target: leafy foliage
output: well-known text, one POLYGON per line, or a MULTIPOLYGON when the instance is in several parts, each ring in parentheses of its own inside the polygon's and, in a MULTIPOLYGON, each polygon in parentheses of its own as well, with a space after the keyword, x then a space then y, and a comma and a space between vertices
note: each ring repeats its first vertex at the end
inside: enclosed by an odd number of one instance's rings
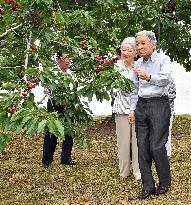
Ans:
POLYGON ((173 59, 184 65, 189 71, 190 67, 190 13, 191 9, 190 0, 180 1, 167 1, 135 0, 131 1, 121 0, 108 0, 110 1, 98 0, 91 1, 83 0, 67 0, 63 1, 59 0, 54 1, 50 0, 0 0, 0 19, 1 23, 0 32, 0 66, 1 76, 0 89, 5 91, 0 98, 0 114, 5 117, 1 119, 2 134, 8 131, 20 132, 19 131, 25 130, 26 134, 30 135, 40 132, 47 128, 59 136, 63 136, 64 132, 78 133, 80 137, 83 136, 81 127, 91 124, 90 111, 86 103, 81 98, 86 97, 90 102, 94 94, 98 100, 109 99, 111 89, 119 87, 129 89, 133 88, 131 82, 123 78, 118 72, 113 70, 113 62, 115 62, 115 49, 125 37, 134 35, 139 30, 146 29, 155 31, 160 41, 160 47, 173 59), (65 119, 60 118, 56 113, 47 113, 45 109, 41 109, 34 101, 34 96, 31 90, 39 83, 45 88, 49 88, 54 95, 57 103, 65 102, 67 105, 67 111, 65 115, 65 119), (66 75, 55 74, 53 56, 58 51, 64 51, 69 53, 72 58, 76 76, 75 80, 66 75), (98 60, 97 56, 103 56, 102 60, 98 60), (70 85, 77 89, 69 89, 70 85), (64 128, 61 128, 61 122, 64 128))

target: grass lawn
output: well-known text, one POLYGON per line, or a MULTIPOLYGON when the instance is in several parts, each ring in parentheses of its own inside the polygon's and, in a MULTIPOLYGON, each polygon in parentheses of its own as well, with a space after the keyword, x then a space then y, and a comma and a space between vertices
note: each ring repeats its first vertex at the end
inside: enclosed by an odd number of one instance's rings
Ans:
MULTIPOLYGON (((191 116, 177 116, 174 121, 173 134, 172 142, 173 146, 172 156, 170 161, 172 174, 172 186, 170 191, 166 194, 158 197, 154 196, 148 199, 141 201, 136 198, 141 188, 141 182, 135 182, 132 176, 125 180, 121 180, 119 176, 116 144, 115 127, 114 123, 110 118, 103 120, 98 120, 95 126, 87 131, 93 138, 91 147, 87 148, 82 148, 75 145, 73 151, 73 157, 77 162, 77 166, 64 166, 60 164, 61 140, 59 141, 52 166, 46 170, 41 166, 42 148, 43 138, 35 136, 31 137, 15 136, 4 151, 0 155, 0 205, 140 205, 191 205, 191 121, 191 116)), ((156 177, 155 169, 153 169, 156 177)))

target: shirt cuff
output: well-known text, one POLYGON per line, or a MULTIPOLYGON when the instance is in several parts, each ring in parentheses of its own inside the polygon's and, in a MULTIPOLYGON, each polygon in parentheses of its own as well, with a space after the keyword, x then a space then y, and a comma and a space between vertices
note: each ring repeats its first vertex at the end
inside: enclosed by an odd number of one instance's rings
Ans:
POLYGON ((150 75, 150 79, 151 80, 147 81, 153 84, 158 80, 157 76, 153 75, 150 75))
POLYGON ((131 105, 130 107, 130 111, 133 110, 133 112, 136 108, 136 105, 131 105))

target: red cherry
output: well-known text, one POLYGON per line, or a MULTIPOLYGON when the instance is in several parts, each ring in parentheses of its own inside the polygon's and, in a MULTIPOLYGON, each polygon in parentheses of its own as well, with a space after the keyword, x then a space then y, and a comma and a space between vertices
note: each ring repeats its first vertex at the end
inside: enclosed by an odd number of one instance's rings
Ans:
POLYGON ((100 72, 100 69, 97 67, 95 71, 97 74, 100 72))
POLYGON ((23 96, 27 96, 29 94, 27 92, 23 92, 22 94, 23 96))
POLYGON ((32 46, 30 47, 32 51, 37 51, 37 48, 34 46, 32 46))
POLYGON ((105 64, 109 64, 110 63, 109 60, 106 59, 105 58, 103 63, 105 64))
POLYGON ((98 65, 95 70, 95 72, 98 74, 101 70, 102 72, 103 66, 102 65, 98 65))
POLYGON ((14 105, 11 109, 14 113, 17 109, 14 105))
POLYGON ((32 88, 35 88, 36 86, 36 84, 34 82, 32 85, 32 88))
POLYGON ((6 5, 7 4, 11 4, 14 3, 14 0, 5 0, 6 5))
POLYGON ((13 2, 12 5, 12 10, 14 10, 20 7, 18 3, 17 2, 13 2))
POLYGON ((113 58, 112 58, 108 61, 111 63, 113 63, 113 58))
POLYGON ((100 61, 103 59, 103 56, 97 56, 97 60, 100 61))
POLYGON ((30 84, 28 84, 28 88, 31 89, 33 88, 33 86, 30 82, 30 84))

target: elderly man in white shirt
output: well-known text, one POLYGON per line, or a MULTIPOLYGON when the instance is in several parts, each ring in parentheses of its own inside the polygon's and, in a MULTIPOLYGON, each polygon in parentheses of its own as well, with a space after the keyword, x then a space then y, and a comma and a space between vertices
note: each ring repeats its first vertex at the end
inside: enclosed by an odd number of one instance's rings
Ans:
POLYGON ((135 65, 133 78, 134 84, 134 90, 131 95, 131 102, 129 118, 129 122, 132 123, 135 121, 139 155, 139 164, 143 186, 142 190, 139 196, 140 199, 144 199, 153 194, 159 195, 167 192, 171 184, 170 166, 165 145, 167 141, 169 133, 169 128, 171 112, 168 95, 168 88, 171 78, 171 62, 169 57, 162 53, 157 53, 156 48, 156 41, 155 34, 150 31, 141 31, 136 34, 136 41, 138 53, 141 58, 139 58, 135 65), (157 189, 155 187, 155 182, 152 173, 151 167, 154 160, 159 182, 157 189))

